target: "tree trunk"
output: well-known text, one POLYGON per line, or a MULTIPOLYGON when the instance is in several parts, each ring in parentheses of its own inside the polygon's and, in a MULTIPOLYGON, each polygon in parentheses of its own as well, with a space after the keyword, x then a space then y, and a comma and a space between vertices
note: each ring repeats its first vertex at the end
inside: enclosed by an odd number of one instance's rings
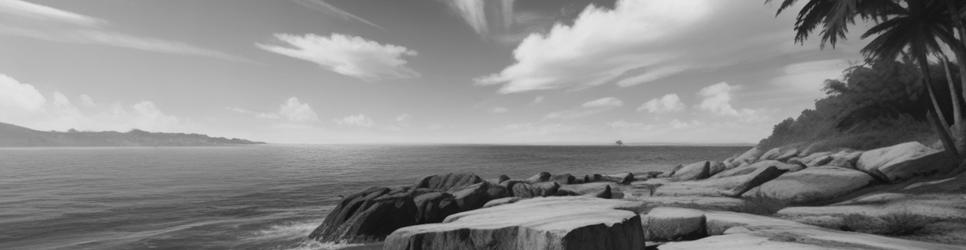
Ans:
POLYGON ((933 88, 930 77, 927 58, 924 53, 915 53, 917 58, 921 75, 921 81, 925 86, 932 104, 933 112, 928 112, 931 122, 934 126, 939 137, 942 142, 946 152, 952 157, 958 161, 959 161, 959 155, 957 150, 948 130, 948 126, 944 120, 943 115, 933 88))
POLYGON ((953 118, 954 118, 951 129, 951 135, 954 141, 958 154, 966 154, 966 137, 962 130, 963 126, 963 116, 961 108, 962 104, 952 76, 948 58, 943 54, 939 53, 940 58, 942 63, 951 99, 953 118))

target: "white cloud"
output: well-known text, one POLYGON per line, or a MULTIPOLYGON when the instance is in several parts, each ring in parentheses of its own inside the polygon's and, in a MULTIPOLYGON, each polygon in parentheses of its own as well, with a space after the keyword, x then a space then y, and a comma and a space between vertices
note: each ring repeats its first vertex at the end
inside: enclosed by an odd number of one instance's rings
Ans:
POLYGON ((639 111, 643 111, 645 110, 651 113, 664 113, 675 112, 680 111, 685 109, 685 105, 676 94, 667 94, 659 98, 652 99, 646 102, 636 109, 639 111))
POLYGON ((380 29, 384 29, 383 27, 376 24, 370 21, 355 15, 335 6, 331 5, 327 1, 323 0, 293 0, 297 3, 301 5, 321 12, 328 15, 334 15, 339 17, 345 20, 354 20, 380 29))
POLYGON ((605 97, 595 100, 589 101, 581 105, 582 107, 589 108, 614 107, 619 107, 623 105, 623 102, 619 99, 615 97, 605 97))
POLYGON ((488 110, 492 113, 498 114, 502 113, 505 113, 509 111, 507 108, 503 107, 495 107, 488 110))
POLYGON ((402 113, 404 114, 399 114, 395 119, 396 121, 402 123, 402 122, 406 122, 412 119, 412 117, 411 115, 407 113, 402 113))
POLYGON ((188 127, 185 121, 177 117, 166 114, 152 101, 141 101, 129 106, 116 103, 107 106, 99 105, 87 100, 92 98, 81 97, 81 103, 87 107, 87 112, 83 111, 71 102, 67 96, 59 92, 54 92, 47 98, 31 84, 21 82, 4 74, 0 74, 0 122, 10 123, 40 130, 64 130, 71 129, 103 131, 101 130, 124 131, 137 128, 152 131, 185 131, 188 127))
POLYGON ((228 110, 239 113, 249 115, 261 119, 276 120, 280 120, 291 125, 291 123, 301 123, 305 124, 312 123, 316 123, 320 121, 318 114, 313 109, 309 104, 301 102, 297 97, 290 97, 283 102, 275 112, 258 112, 236 107, 229 107, 228 110))
POLYGON ((731 103, 732 98, 731 93, 739 87, 733 86, 725 82, 721 82, 706 87, 702 89, 697 94, 703 98, 698 108, 719 115, 737 117, 745 121, 757 120, 760 118, 755 110, 745 108, 741 109, 734 108, 731 103))
POLYGON ((336 73, 369 81, 388 79, 397 79, 417 77, 421 74, 406 66, 407 62, 403 56, 417 56, 417 52, 401 46, 389 44, 385 45, 356 36, 345 35, 336 33, 332 33, 329 37, 320 36, 315 34, 306 34, 302 36, 287 34, 275 34, 276 39, 286 44, 278 45, 255 44, 260 48, 272 52, 291 57, 315 63, 336 73))
POLYGON ((345 126, 349 126, 369 128, 374 127, 375 123, 372 119, 367 116, 363 114, 357 114, 351 115, 336 120, 337 124, 345 126))
MULTIPOLYGON (((658 73, 679 70, 662 69, 659 63, 671 58, 671 54, 657 50, 647 50, 645 46, 674 36, 677 31, 692 25, 706 16, 711 10, 707 1, 691 0, 659 0, 647 1, 619 0, 613 10, 589 6, 578 17, 571 27, 557 23, 547 35, 531 34, 520 43, 514 52, 515 63, 495 74, 475 79, 477 83, 485 85, 502 84, 500 92, 509 93, 580 86, 596 86, 613 80, 631 70, 648 66, 658 73)), ((646 73, 630 76, 645 80, 646 73)), ((625 85, 637 84, 641 81, 626 82, 625 85)))
POLYGON ((630 122, 622 120, 617 120, 619 121, 615 121, 607 123, 606 125, 611 128, 618 129, 625 129, 646 130, 651 129, 655 126, 647 124, 638 122, 630 122))
POLYGON ((614 109, 622 106, 623 102, 619 99, 614 97, 607 97, 589 101, 584 103, 578 107, 560 111, 552 112, 544 116, 545 119, 575 119, 593 115, 614 109))
POLYGON ((300 102, 298 98, 294 97, 290 97, 285 103, 280 106, 278 114, 283 118, 289 121, 296 122, 315 122, 319 121, 319 117, 316 113, 308 104, 300 102))
POLYGON ((80 101, 81 99, 81 104, 86 107, 93 107, 97 106, 97 104, 93 99, 93 98, 86 94, 81 94, 79 97, 80 101))
POLYGON ((253 62, 250 60, 219 51, 199 47, 180 42, 147 37, 137 36, 109 30, 107 21, 92 17, 50 7, 18 0, 2 0, 0 4, 0 13, 8 15, 0 15, 0 35, 6 35, 58 42, 86 44, 95 44, 146 51, 162 53, 210 57, 224 60, 244 62, 253 62))
POLYGON ((471 26, 476 33, 483 35, 488 34, 488 26, 485 11, 484 0, 447 0, 443 2, 448 4, 452 10, 459 14, 467 24, 471 26))
POLYGON ((824 86, 825 79, 836 79, 841 77, 843 70, 847 68, 850 64, 844 59, 831 59, 829 60, 823 60, 811 61, 789 64, 782 68, 782 75, 771 80, 773 84, 785 87, 791 87, 794 89, 816 97, 820 97, 824 95, 821 90, 824 86))

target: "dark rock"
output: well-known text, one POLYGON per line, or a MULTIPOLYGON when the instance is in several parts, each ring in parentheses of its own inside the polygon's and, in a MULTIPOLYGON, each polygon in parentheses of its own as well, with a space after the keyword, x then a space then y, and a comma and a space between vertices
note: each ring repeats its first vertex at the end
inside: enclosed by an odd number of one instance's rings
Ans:
POLYGON ((496 199, 490 201, 485 204, 484 204, 483 208, 485 208, 502 205, 509 204, 522 200, 524 198, 516 197, 506 197, 502 198, 496 199))
POLYGON ((576 184, 578 179, 574 176, 570 174, 561 174, 559 175, 553 175, 551 179, 561 185, 576 184))
POLYGON ((484 180, 475 174, 467 173, 451 173, 443 175, 434 175, 425 177, 415 184, 415 188, 426 188, 438 191, 444 191, 457 190, 463 187, 482 182, 484 180))
POLYGON ((516 182, 511 184, 509 188, 513 196, 517 197, 526 198, 539 197, 552 196, 556 194, 560 186, 560 185, 555 182, 527 183, 529 182, 516 182))
POLYGON ((321 225, 312 232, 309 237, 321 241, 335 241, 358 242, 378 241, 383 239, 390 233, 399 228, 416 224, 420 213, 413 200, 413 193, 410 188, 399 188, 393 189, 381 187, 383 188, 372 188, 345 198, 340 203, 326 218, 321 225))
POLYGON ((510 179, 507 175, 500 175, 497 179, 497 183, 500 183, 510 179))
POLYGON ((541 172, 527 179, 526 180, 531 183, 535 183, 542 182, 550 181, 552 176, 550 173, 546 172, 541 172))
POLYGON ((416 224, 433 223, 437 223, 442 221, 445 217, 460 211, 458 204, 453 195, 441 192, 431 192, 415 196, 413 201, 417 208, 418 212, 416 219, 416 224))
POLYGON ((461 211, 466 211, 476 209, 482 207, 487 202, 493 199, 506 197, 508 193, 505 187, 487 182, 483 182, 468 186, 460 190, 453 192, 453 195, 461 211))

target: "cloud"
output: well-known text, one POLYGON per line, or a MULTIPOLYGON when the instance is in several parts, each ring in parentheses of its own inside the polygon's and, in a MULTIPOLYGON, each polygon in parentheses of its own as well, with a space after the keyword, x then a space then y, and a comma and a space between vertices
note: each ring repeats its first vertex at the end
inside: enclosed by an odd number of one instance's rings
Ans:
POLYGON ((52 21, 78 25, 87 26, 99 26, 108 22, 99 19, 50 7, 18 0, 5 0, 0 2, 0 12, 9 15, 15 15, 23 18, 27 18, 42 21, 52 21))
POLYGON ((623 102, 619 99, 614 97, 607 97, 589 101, 584 103, 578 107, 560 111, 552 112, 544 116, 545 119, 575 119, 593 115, 614 109, 622 106, 623 102))
POLYGON ((734 90, 738 88, 737 86, 733 86, 724 81, 701 89, 697 94, 703 98, 698 108, 718 115, 737 117, 745 121, 756 120, 760 118, 755 110, 745 108, 741 109, 734 108, 731 104, 732 97, 731 95, 734 90))
POLYGON ((320 36, 315 34, 306 34, 302 36, 287 34, 275 34, 275 38, 285 45, 279 45, 255 44, 260 48, 275 53, 315 63, 327 69, 342 75, 358 78, 367 81, 372 81, 386 79, 397 79, 418 77, 420 74, 406 66, 407 62, 403 56, 417 56, 417 52, 401 46, 389 44, 385 45, 356 36, 345 35, 336 33, 332 33, 329 37, 320 36))
POLYGON ((572 23, 558 22, 546 32, 533 32, 526 36, 513 51, 514 62, 497 72, 475 78, 475 84, 485 86, 499 86, 498 92, 506 94, 532 91, 558 89, 578 90, 608 84, 626 87, 665 80, 691 73, 716 73, 728 66, 770 60, 791 55, 820 54, 856 55, 859 48, 851 40, 842 44, 834 51, 818 52, 809 40, 805 47, 795 44, 788 30, 794 25, 794 15, 773 16, 759 1, 672 0, 617 0, 613 9, 591 5, 584 8, 572 23))
POLYGON ((7 75, 0 74, 0 122, 10 123, 40 130, 64 130, 71 129, 103 131, 103 130, 120 131, 126 131, 134 128, 152 131, 184 131, 190 127, 183 119, 165 113, 152 101, 140 101, 130 106, 117 103, 110 105, 97 105, 87 94, 80 97, 83 108, 77 106, 65 95, 59 92, 54 92, 47 97, 30 84, 21 82, 7 75))
POLYGON ((510 30, 515 22, 515 17, 514 10, 515 0, 485 1, 487 0, 439 0, 448 6, 451 10, 462 18, 464 22, 472 28, 474 32, 482 36, 486 36, 491 33, 490 24, 497 23, 502 25, 504 31, 510 30), (497 6, 488 8, 486 4, 497 4, 497 6))
POLYGON ((598 99, 589 101, 581 105, 582 107, 589 108, 596 108, 619 107, 623 105, 623 102, 619 99, 615 97, 606 97, 598 99))
POLYGON ((323 0, 292 0, 300 5, 319 11, 327 15, 333 15, 341 18, 345 20, 352 20, 360 22, 376 28, 383 29, 383 27, 376 24, 370 21, 355 15, 335 6, 331 5, 327 1, 323 0))
POLYGON ((825 94, 821 90, 824 86, 825 79, 837 79, 843 74, 843 70, 849 66, 849 62, 844 59, 831 59, 823 60, 809 61, 789 64, 782 67, 781 71, 782 75, 770 80, 773 84, 784 87, 790 87, 793 89, 813 95, 815 97, 820 97, 825 94))
POLYGON ((320 121, 318 114, 315 112, 309 104, 301 102, 297 97, 290 97, 280 105, 276 112, 258 112, 236 107, 229 107, 228 109, 234 112, 253 116, 260 119, 275 120, 280 120, 287 123, 316 123, 320 121))
POLYGON ((706 1, 688 0, 665 0, 643 1, 620 0, 613 11, 588 5, 571 26, 557 23, 547 35, 531 34, 520 43, 514 51, 516 62, 498 73, 476 79, 477 84, 490 85, 501 84, 500 93, 510 93, 568 87, 579 85, 596 86, 612 80, 628 71, 648 66, 660 71, 659 63, 672 56, 665 52, 642 50, 643 45, 660 41, 664 37, 674 36, 676 32, 699 21, 711 11, 706 1))
POLYGON ((488 110, 492 113, 498 114, 502 113, 505 113, 509 111, 507 108, 503 107, 495 107, 488 110))
POLYGON ((396 121, 402 123, 402 122, 406 122, 412 119, 412 117, 411 115, 407 113, 402 113, 404 114, 399 114, 395 119, 396 121))
POLYGON ((367 116, 363 114, 356 114, 354 115, 350 115, 336 120, 337 124, 345 126, 350 126, 368 128, 374 127, 375 123, 372 119, 367 116))
POLYGON ((545 97, 543 96, 536 96, 532 102, 530 103, 533 104, 537 104, 542 103, 545 99, 545 97))
POLYGON ((645 110, 651 113, 664 113, 675 112, 684 110, 685 105, 676 94, 667 94, 659 98, 652 99, 646 102, 636 109, 639 111, 643 111, 645 110))
POLYGON ((16 36, 34 39, 58 42, 85 44, 94 44, 161 53, 208 57, 230 61, 245 62, 252 62, 251 60, 215 50, 195 46, 181 42, 133 35, 109 30, 107 27, 110 23, 104 20, 46 6, 17 0, 0 1, 0 13, 9 14, 0 16, 0 35, 16 36))

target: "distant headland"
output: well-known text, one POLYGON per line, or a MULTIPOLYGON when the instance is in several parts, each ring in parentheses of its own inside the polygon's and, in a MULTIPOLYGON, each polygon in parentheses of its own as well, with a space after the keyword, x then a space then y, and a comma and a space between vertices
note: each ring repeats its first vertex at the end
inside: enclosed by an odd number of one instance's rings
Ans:
POLYGON ((54 131, 41 131, 6 123, 0 122, 0 147, 84 147, 123 146, 216 146, 239 145, 266 144, 261 142, 235 138, 213 137, 201 134, 151 132, 135 129, 126 132, 106 131, 95 132, 89 131, 77 131, 72 129, 64 132, 54 131))

